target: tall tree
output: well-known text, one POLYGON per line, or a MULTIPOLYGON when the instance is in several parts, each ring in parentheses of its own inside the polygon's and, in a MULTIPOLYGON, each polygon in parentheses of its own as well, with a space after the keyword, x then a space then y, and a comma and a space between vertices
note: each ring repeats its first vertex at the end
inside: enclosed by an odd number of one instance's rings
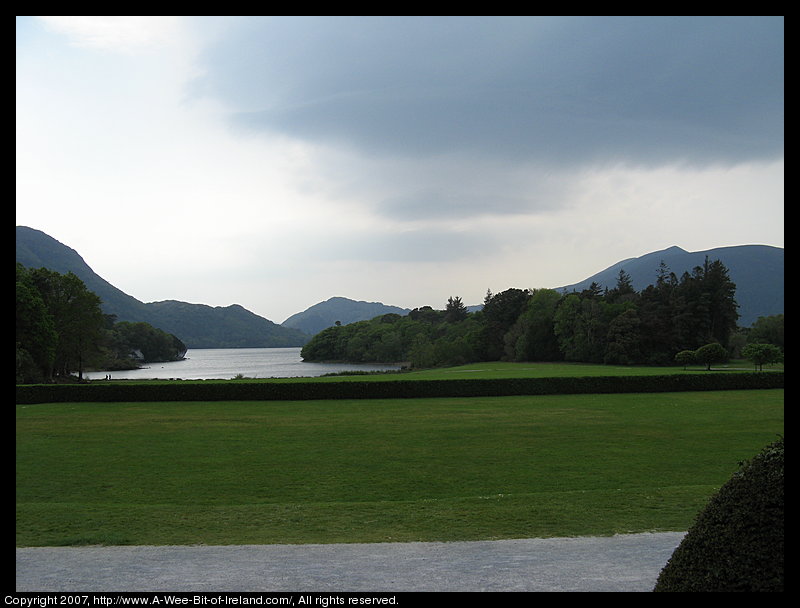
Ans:
POLYGON ((54 329, 58 336, 52 373, 59 376, 67 376, 76 370, 81 379, 84 366, 90 357, 100 353, 99 346, 105 321, 100 306, 100 297, 87 289, 83 281, 71 272, 64 275, 44 268, 31 270, 31 280, 39 291, 53 321, 54 329))
POLYGON ((678 281, 674 273, 669 273, 662 261, 658 278, 655 285, 650 285, 641 291, 638 303, 639 317, 640 346, 644 362, 655 364, 669 364, 682 345, 678 335, 676 323, 676 310, 678 301, 675 296, 675 292, 678 281))
POLYGON ((484 357, 488 360, 500 360, 504 354, 504 341, 505 335, 517 320, 526 306, 531 292, 515 288, 510 288, 489 298, 487 293, 487 300, 484 305, 483 310, 486 352, 484 357))
POLYGON ((641 362, 640 340, 640 321, 637 309, 629 308, 614 318, 609 325, 606 350, 604 357, 604 363, 627 365, 635 364, 641 362))
POLYGON ((20 264, 16 264, 16 382, 41 382, 49 379, 52 370, 58 338, 53 321, 41 294, 33 282, 29 271, 20 264))
POLYGON ((739 317, 735 297, 736 286, 729 278, 727 268, 719 260, 711 261, 706 257, 704 264, 694 268, 691 274, 684 273, 676 290, 676 309, 674 313, 683 348, 695 349, 707 343, 716 342, 727 347, 739 317))
POLYGON ((737 303, 735 299, 736 285, 731 281, 728 270, 721 261, 717 260, 710 262, 706 259, 703 275, 703 291, 708 303, 709 329, 711 338, 719 341, 722 345, 727 346, 731 335, 736 329, 739 316, 737 303))
POLYGON ((784 350, 784 314, 759 317, 747 333, 747 343, 758 343, 773 344, 784 350))
POLYGON ((467 318, 468 314, 467 308, 463 303, 460 297, 450 297, 448 300, 445 311, 445 322, 452 323, 462 321, 467 318))
POLYGON ((618 275, 615 287, 606 294, 606 300, 610 302, 633 301, 636 297, 636 292, 633 286, 631 276, 624 269, 620 269, 618 275))
POLYGON ((589 361, 590 349, 587 340, 587 333, 582 308, 582 300, 579 294, 574 293, 565 295, 554 314, 554 331, 557 337, 560 351, 567 361, 589 361))
POLYGON ((557 291, 549 289, 535 290, 526 308, 506 335, 507 349, 507 356, 518 361, 556 361, 562 358, 554 328, 555 314, 556 309, 561 299, 561 295, 557 291))

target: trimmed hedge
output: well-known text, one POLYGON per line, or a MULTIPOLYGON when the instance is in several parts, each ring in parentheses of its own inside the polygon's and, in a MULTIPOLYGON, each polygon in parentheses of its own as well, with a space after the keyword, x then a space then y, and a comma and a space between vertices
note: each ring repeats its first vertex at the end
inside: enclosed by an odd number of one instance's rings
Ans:
POLYGON ((660 592, 784 592, 784 440, 782 438, 766 447, 750 461, 742 464, 740 468, 708 503, 660 573, 653 591, 660 592))
POLYGON ((756 373, 738 373, 680 374, 656 376, 490 379, 354 381, 330 382, 289 382, 233 380, 229 381, 138 381, 129 383, 97 382, 77 384, 16 385, 16 404, 72 402, 227 401, 242 401, 423 398, 565 394, 671 392, 784 388, 784 372, 756 373))

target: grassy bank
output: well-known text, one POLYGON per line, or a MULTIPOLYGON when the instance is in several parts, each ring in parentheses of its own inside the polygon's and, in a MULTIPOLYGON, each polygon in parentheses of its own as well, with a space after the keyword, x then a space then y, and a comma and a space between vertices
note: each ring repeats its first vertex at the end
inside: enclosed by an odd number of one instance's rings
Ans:
POLYGON ((561 536, 686 529, 707 498, 748 458, 783 431, 783 390, 438 399, 275 402, 60 404, 17 405, 16 411, 17 545, 112 544, 197 544, 372 542, 561 536))
MULTIPOLYGON (((705 367, 700 365, 680 366, 620 366, 600 364, 561 362, 515 362, 494 361, 473 363, 457 366, 394 372, 362 373, 326 376, 314 378, 283 378, 269 379, 270 382, 337 381, 359 381, 363 380, 388 381, 400 379, 409 380, 445 380, 469 378, 474 379, 538 378, 584 377, 657 376, 676 374, 707 374, 705 367)), ((756 371, 750 362, 742 360, 733 360, 727 363, 715 365, 712 372, 751 372, 756 371)), ((765 367, 764 371, 784 371, 783 363, 765 367)))

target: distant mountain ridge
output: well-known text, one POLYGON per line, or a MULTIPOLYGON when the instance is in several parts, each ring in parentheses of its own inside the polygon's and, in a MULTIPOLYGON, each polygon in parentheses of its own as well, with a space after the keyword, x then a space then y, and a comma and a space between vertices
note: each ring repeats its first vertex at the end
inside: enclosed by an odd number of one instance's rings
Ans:
POLYGON ((407 314, 411 310, 375 302, 357 301, 337 296, 316 304, 301 312, 291 316, 282 323, 283 326, 298 329, 309 335, 313 335, 339 322, 344 325, 359 321, 371 319, 384 314, 393 313, 403 315, 407 314))
MULTIPOLYGON (((338 322, 347 324, 390 313, 405 315, 410 309, 373 302, 358 301, 336 296, 291 316, 279 325, 261 317, 236 304, 225 307, 214 307, 171 300, 146 304, 121 291, 94 273, 77 252, 38 230, 17 225, 16 260, 26 266, 34 268, 45 267, 62 273, 73 272, 102 299, 104 312, 117 315, 118 320, 143 321, 177 336, 190 348, 221 348, 302 346, 315 334, 338 322)), ((621 261, 577 283, 553 289, 564 292, 584 290, 593 282, 610 289, 614 287, 621 269, 630 275, 633 286, 638 292, 655 282, 659 266, 662 260, 677 277, 704 263, 706 256, 711 260, 718 259, 728 268, 731 280, 737 285, 736 298, 740 306, 739 326, 748 327, 759 317, 784 313, 784 248, 759 245, 742 245, 689 253, 677 246, 621 261)), ((470 311, 482 306, 469 306, 470 311)))
POLYGON ((739 305, 740 316, 738 323, 740 327, 749 327, 760 317, 784 313, 784 249, 765 245, 740 245, 693 252, 688 252, 676 246, 621 261, 578 283, 558 288, 558 291, 580 291, 589 287, 593 282, 604 288, 612 289, 616 284, 620 269, 630 275, 634 289, 639 291, 656 282, 657 272, 662 261, 679 279, 684 272, 691 272, 696 267, 702 267, 707 256, 710 261, 719 260, 729 269, 729 277, 736 285, 736 299, 739 305))
POLYGON ((236 304, 225 307, 214 307, 171 300, 158 302, 144 303, 116 288, 94 272, 77 252, 41 231, 27 227, 16 226, 16 261, 30 268, 44 267, 63 274, 71 271, 84 282, 89 290, 97 294, 102 300, 103 313, 116 315, 118 321, 146 322, 178 337, 190 348, 292 347, 304 345, 310 337, 295 329, 283 327, 255 314, 236 304))

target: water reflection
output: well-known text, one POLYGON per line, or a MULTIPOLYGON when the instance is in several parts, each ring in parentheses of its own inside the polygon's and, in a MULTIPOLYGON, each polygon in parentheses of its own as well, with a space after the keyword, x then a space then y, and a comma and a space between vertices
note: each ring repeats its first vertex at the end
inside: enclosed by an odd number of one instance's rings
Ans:
POLYGON ((110 375, 113 380, 134 379, 231 379, 240 375, 249 378, 294 377, 315 377, 342 371, 376 371, 395 370, 400 368, 394 365, 319 363, 304 362, 301 357, 299 347, 286 348, 199 349, 189 349, 184 360, 175 362, 153 363, 144 368, 135 370, 84 372, 84 377, 93 380, 102 380, 110 375))

